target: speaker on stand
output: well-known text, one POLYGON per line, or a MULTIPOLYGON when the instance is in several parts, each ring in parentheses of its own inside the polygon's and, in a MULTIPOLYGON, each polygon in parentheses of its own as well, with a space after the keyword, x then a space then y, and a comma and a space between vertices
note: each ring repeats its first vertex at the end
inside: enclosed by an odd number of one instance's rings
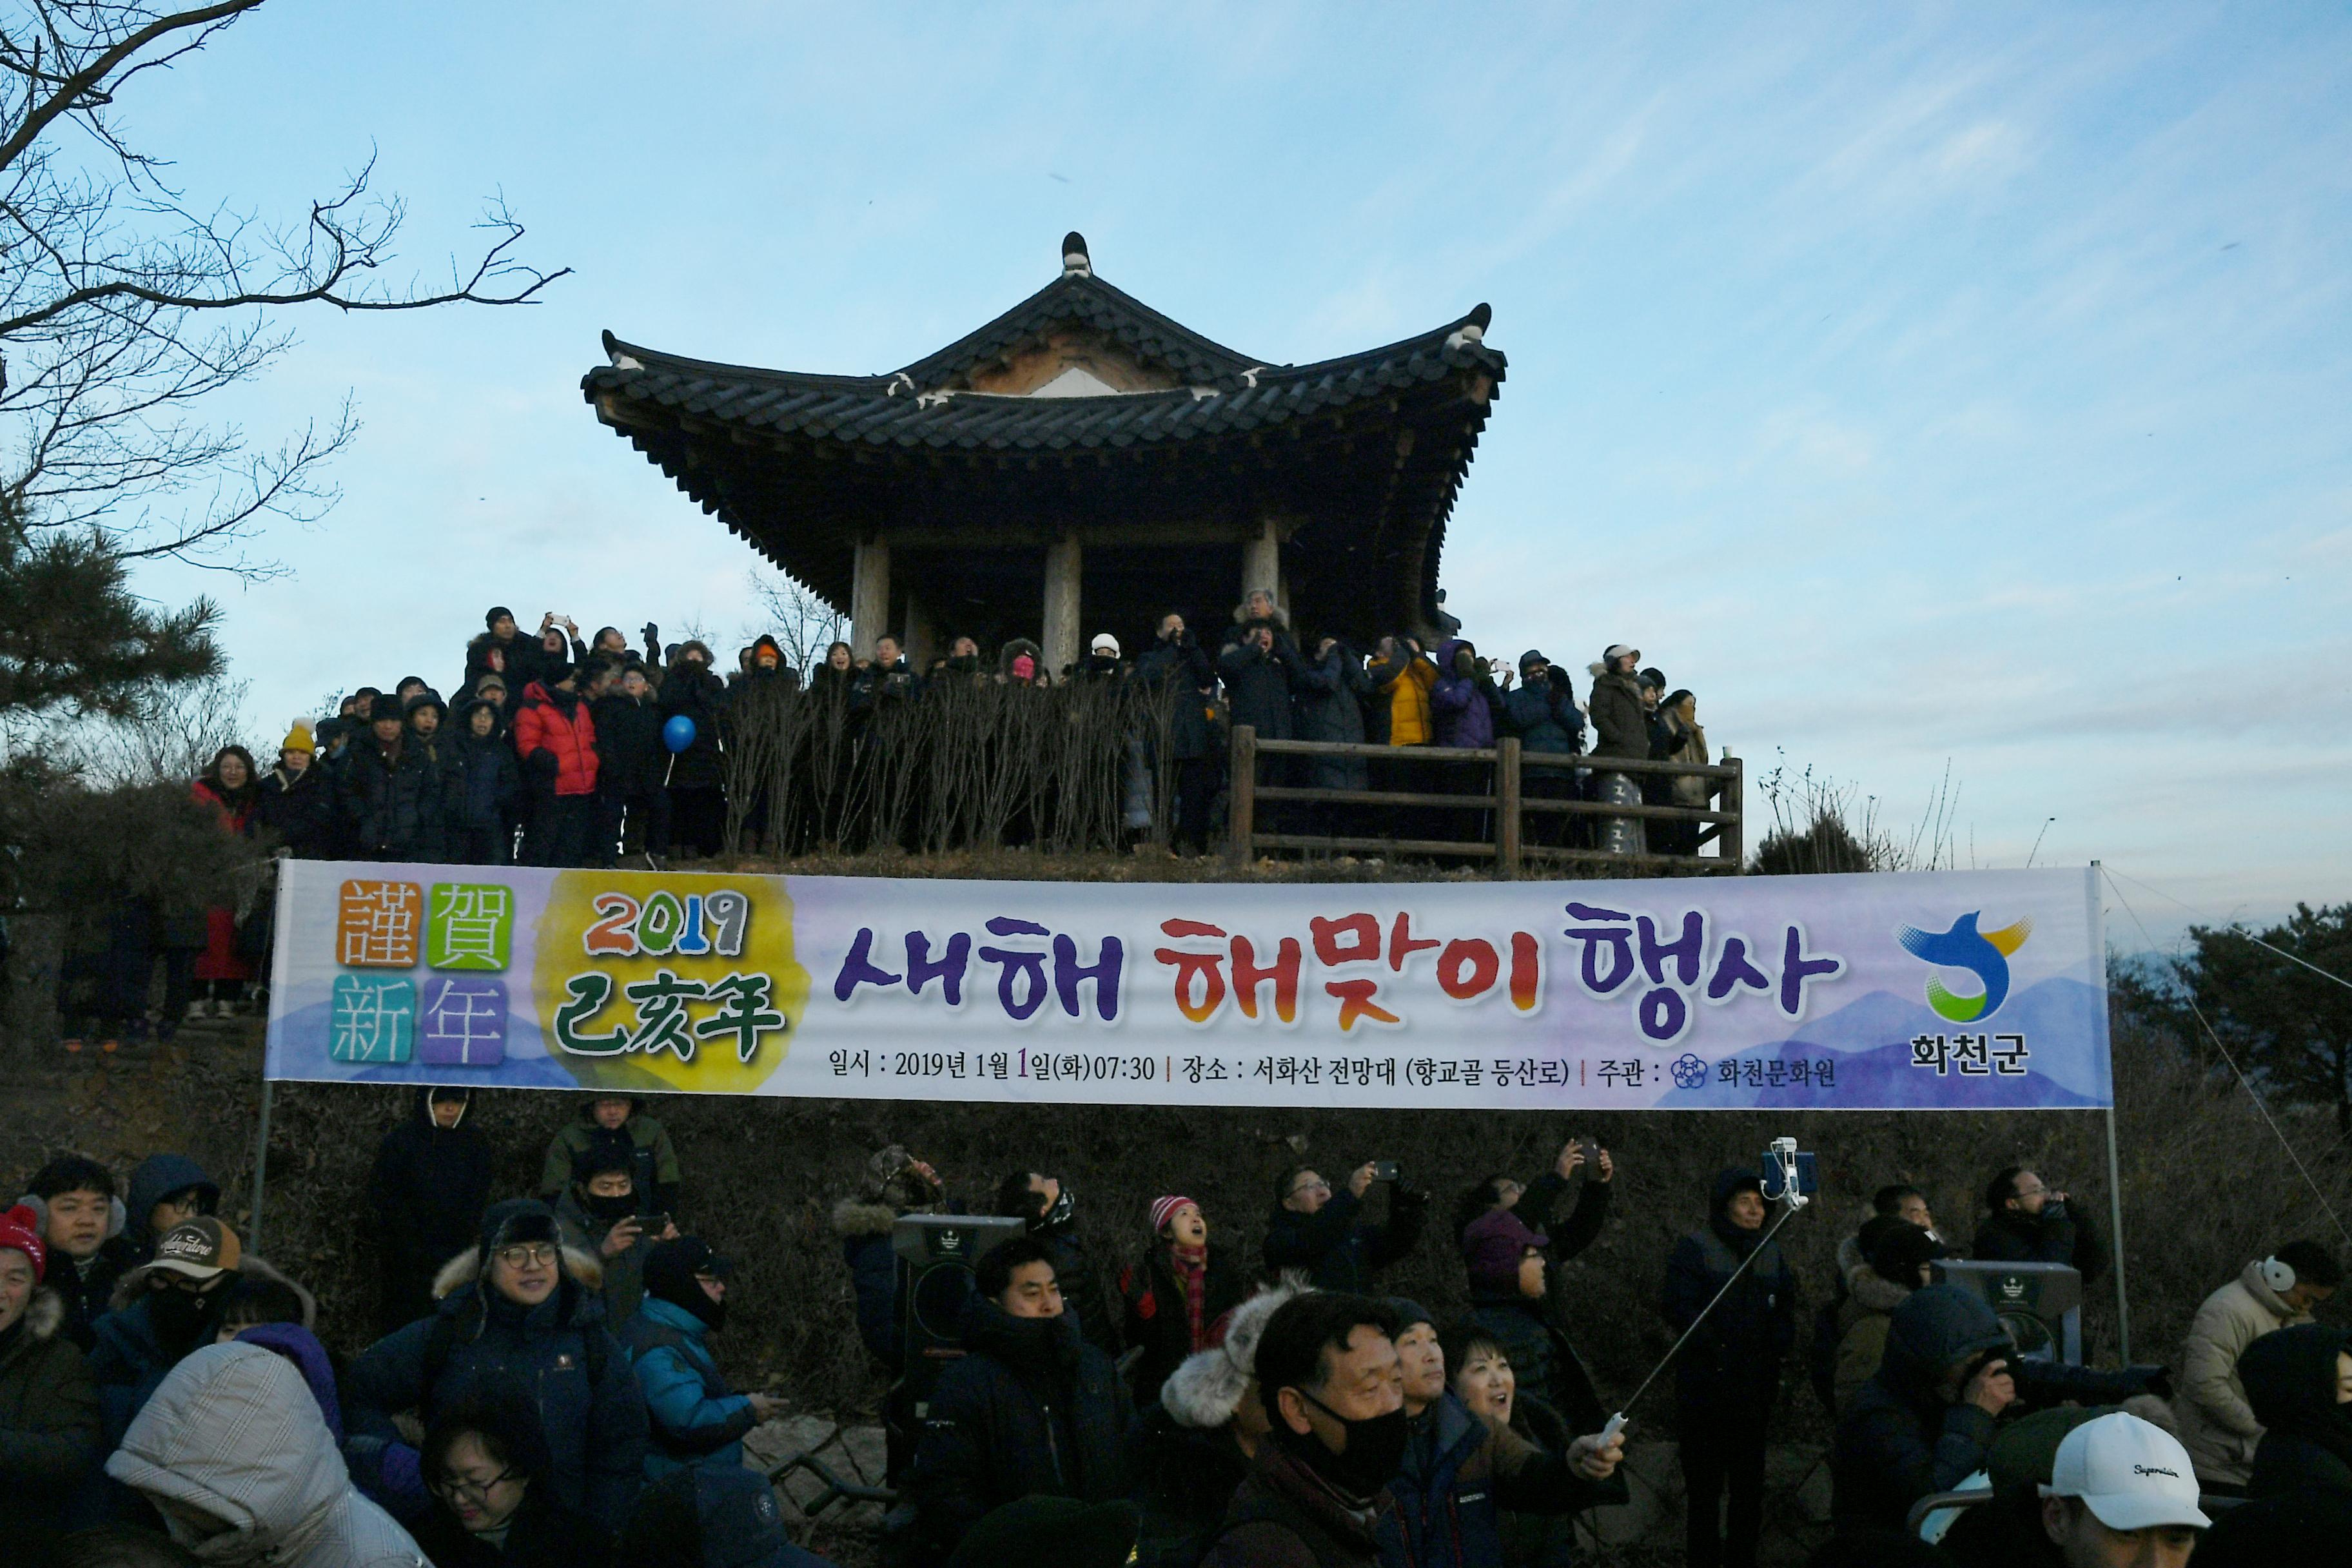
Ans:
POLYGON ((962 1356, 961 1321, 965 1305, 974 1292, 973 1278, 978 1262, 992 1248, 1025 1233, 1025 1222, 1017 1217, 950 1215, 905 1215, 895 1220, 890 1241, 898 1260, 898 1301, 903 1354, 900 1376, 890 1391, 886 1410, 887 1475, 895 1487, 911 1462, 930 1397, 947 1363, 962 1356))

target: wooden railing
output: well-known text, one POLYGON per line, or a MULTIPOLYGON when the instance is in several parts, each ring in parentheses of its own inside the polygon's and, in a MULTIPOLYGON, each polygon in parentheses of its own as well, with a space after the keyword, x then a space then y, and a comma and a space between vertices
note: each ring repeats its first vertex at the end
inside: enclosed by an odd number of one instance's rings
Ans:
POLYGON ((1227 846, 1229 858, 1244 862, 1267 848, 1491 860, 1499 877, 1518 877, 1530 861, 1633 867, 1672 874, 1738 873, 1744 856, 1742 762, 1733 756, 1713 764, 1526 752, 1517 737, 1503 738, 1493 749, 1410 747, 1259 739, 1252 726, 1238 726, 1233 731, 1227 846), (1410 764, 1417 773, 1433 767, 1485 766, 1492 769, 1491 793, 1325 788, 1259 783, 1258 760, 1266 756, 1339 758, 1410 764), (1487 833, 1480 838, 1259 832, 1259 803, 1313 803, 1368 808, 1421 808, 1433 814, 1433 823, 1452 825, 1474 812, 1487 814, 1487 833), (1615 853, 1597 848, 1528 842, 1525 829, 1531 816, 1700 823, 1699 849, 1713 846, 1716 854, 1615 853), (1713 802, 1706 807, 1620 804, 1525 792, 1528 774, 1580 771, 1633 776, 1699 777, 1708 783, 1713 802))

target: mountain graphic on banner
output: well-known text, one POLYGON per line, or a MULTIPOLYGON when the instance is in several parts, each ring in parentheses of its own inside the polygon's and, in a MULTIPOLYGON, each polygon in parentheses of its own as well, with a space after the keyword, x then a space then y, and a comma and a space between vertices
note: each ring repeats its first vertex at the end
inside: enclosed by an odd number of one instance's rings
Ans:
MULTIPOLYGON (((1871 994, 1778 1041, 1748 1047, 1722 1059, 1742 1062, 1817 1061, 1826 1053, 1836 1057, 1838 1079, 1833 1089, 1790 1082, 1778 1087, 1713 1085, 1706 1103, 1724 1107, 1864 1107, 1907 1103, 1928 1098, 1974 1109, 2092 1107, 2105 1103, 2103 1086, 2077 1072, 2056 1078, 2029 1062, 2025 1074, 1961 1076, 1955 1066, 1938 1081, 1932 1068, 1914 1068, 1910 1041, 1918 1035, 1953 1037, 1956 1027, 1927 1006, 1882 991, 1871 994), (1949 1090, 1946 1095, 1921 1096, 1920 1089, 1933 1086, 1949 1090)), ((2053 977, 2011 997, 1996 1019, 1964 1032, 2016 1034, 2053 1039, 2081 1030, 2085 1014, 2095 1016, 2105 1001, 2096 988, 2072 979, 2053 977)))

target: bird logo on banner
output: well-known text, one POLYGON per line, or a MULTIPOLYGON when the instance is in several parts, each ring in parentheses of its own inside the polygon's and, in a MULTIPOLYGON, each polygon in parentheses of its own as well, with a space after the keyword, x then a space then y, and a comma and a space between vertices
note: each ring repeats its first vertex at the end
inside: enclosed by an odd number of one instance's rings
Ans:
POLYGON ((1907 925, 1896 929, 1895 937, 1908 952, 1938 968, 1964 970, 1975 975, 1982 990, 1976 996, 1958 996, 1946 987, 1940 975, 1929 977, 1926 990, 1928 1004, 1939 1016, 1957 1024, 1969 1024, 1991 1016, 2004 1003, 2010 988, 2009 958, 2025 943, 2033 929, 2032 920, 2024 919, 1995 931, 1979 932, 1978 925, 1981 910, 1961 915, 1947 931, 1930 933, 1907 925))

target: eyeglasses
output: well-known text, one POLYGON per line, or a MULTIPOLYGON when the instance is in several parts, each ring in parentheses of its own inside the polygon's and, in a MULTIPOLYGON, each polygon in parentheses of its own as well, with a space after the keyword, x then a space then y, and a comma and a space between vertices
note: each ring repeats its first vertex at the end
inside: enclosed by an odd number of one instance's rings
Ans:
POLYGON ((559 1260, 560 1249, 556 1244, 510 1245, 501 1248, 496 1254, 498 1260, 510 1268, 518 1269, 529 1267, 551 1266, 559 1260))
POLYGON ((1291 1189, 1291 1195, 1297 1195, 1310 1192, 1319 1191, 1328 1194, 1332 1190, 1328 1182, 1318 1178, 1314 1181, 1302 1183, 1291 1189))
POLYGON ((486 1480, 475 1480, 445 1474, 428 1484, 433 1491, 446 1499, 467 1498, 478 1503, 487 1502, 489 1492, 503 1483, 521 1479, 510 1468, 486 1480))

